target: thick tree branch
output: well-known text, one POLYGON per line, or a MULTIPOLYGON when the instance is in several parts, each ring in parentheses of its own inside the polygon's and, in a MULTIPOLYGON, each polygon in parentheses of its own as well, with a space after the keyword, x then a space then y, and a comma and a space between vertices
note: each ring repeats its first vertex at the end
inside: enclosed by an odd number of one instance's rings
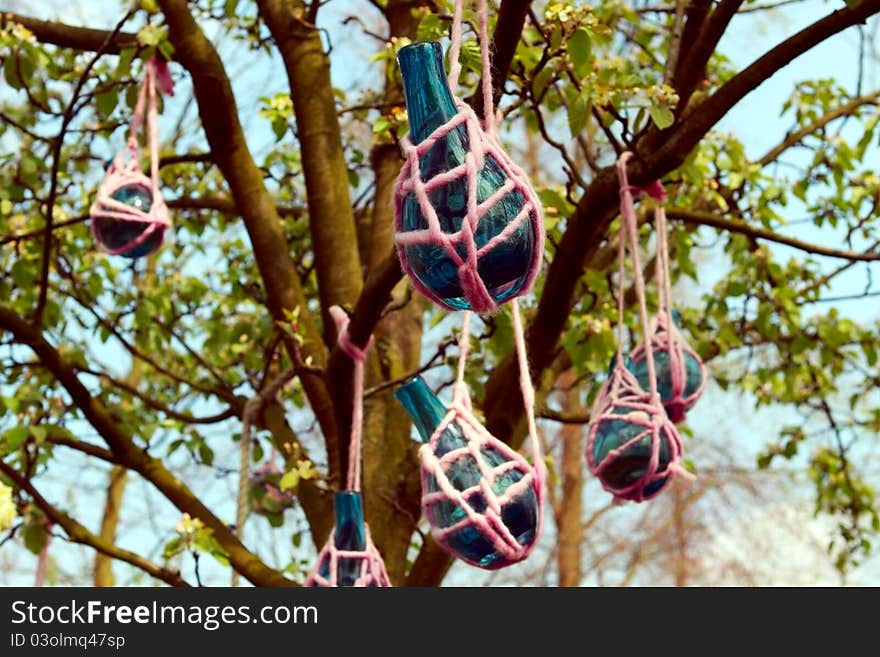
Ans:
POLYGON ((256 585, 280 586, 292 584, 283 574, 268 567, 240 543, 226 524, 213 514, 192 491, 157 459, 135 444, 131 437, 122 430, 105 407, 88 390, 79 380, 76 373, 56 349, 46 340, 41 332, 30 325, 7 306, 0 304, 0 329, 11 332, 16 342, 29 346, 41 361, 67 391, 75 404, 107 443, 117 463, 137 472, 151 483, 180 510, 202 520, 227 553, 234 568, 256 585))
POLYGON ((0 460, 0 472, 11 480, 16 487, 26 492, 37 507, 41 509, 52 522, 62 527, 71 541, 91 547, 100 553, 127 563, 172 586, 185 587, 189 586, 179 573, 156 565, 138 554, 120 548, 110 542, 106 541, 95 535, 77 521, 48 502, 35 488, 31 483, 10 466, 0 460))
POLYGON ((647 140, 638 150, 643 162, 635 162, 630 178, 634 184, 640 184, 659 177, 676 168, 714 125, 743 98, 795 59, 820 43, 850 27, 863 23, 870 17, 880 12, 880 0, 863 0, 858 5, 838 10, 802 30, 784 41, 759 58, 744 70, 729 80, 710 97, 686 113, 686 120, 677 121, 675 126, 662 134, 662 142, 655 147, 655 140, 647 140))
POLYGON ((695 42, 688 44, 672 82, 673 87, 679 95, 679 113, 683 110, 700 81, 705 78, 707 65, 730 22, 742 4, 744 0, 720 0, 717 6, 703 23, 695 42))
POLYGON ((669 218, 676 219, 692 225, 703 225, 770 241, 792 247, 812 254, 854 261, 875 261, 880 260, 880 252, 874 251, 859 252, 855 251, 833 249, 782 235, 761 227, 748 224, 740 220, 729 219, 709 212, 691 210, 683 208, 667 208, 666 213, 669 218))
POLYGON ((350 197, 347 166, 330 75, 330 63, 324 48, 318 28, 304 19, 304 3, 298 0, 257 0, 259 11, 279 50, 287 72, 302 157, 313 247, 326 345, 332 346, 336 338, 335 325, 328 314, 331 305, 350 306, 355 302, 363 286, 355 220, 350 197))
MULTIPOLYGON (((99 535, 100 539, 109 544, 114 544, 127 480, 127 470, 120 466, 114 466, 109 473, 106 497, 99 535)), ((99 551, 95 556, 94 565, 94 585, 98 587, 112 587, 114 583, 114 577, 112 569, 112 559, 99 551)))
POLYGON ((31 31, 40 42, 81 51, 97 51, 103 47, 103 52, 107 54, 118 54, 121 50, 138 46, 137 36, 132 33, 119 32, 108 39, 111 35, 110 31, 85 28, 72 26, 58 22, 41 20, 9 12, 0 14, 0 28, 5 28, 8 22, 18 23, 31 31))
MULTIPOLYGON (((175 57, 190 73, 204 129, 214 160, 226 179, 251 239, 257 264, 267 292, 269 311, 277 322, 288 323, 285 312, 299 311, 298 330, 304 337, 302 353, 315 367, 324 368, 327 356, 318 329, 309 312, 300 281, 286 245, 280 219, 275 209, 274 202, 263 181, 263 176, 248 148, 238 115, 237 104, 222 62, 214 48, 194 19, 183 0, 159 0, 169 28, 169 38, 175 49, 175 57)), ((338 434, 332 399, 322 377, 314 372, 303 371, 300 376, 303 387, 329 446, 337 445, 338 434)), ((285 343, 292 359, 298 352, 299 347, 294 339, 287 339, 285 343)), ((328 452, 334 459, 336 450, 328 448, 328 452)))

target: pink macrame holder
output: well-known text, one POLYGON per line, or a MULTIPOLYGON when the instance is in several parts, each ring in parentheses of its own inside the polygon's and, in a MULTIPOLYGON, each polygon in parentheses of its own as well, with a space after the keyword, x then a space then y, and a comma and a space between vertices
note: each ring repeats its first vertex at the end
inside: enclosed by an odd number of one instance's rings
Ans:
POLYGON ((153 236, 156 231, 160 231, 160 238, 154 250, 161 246, 166 229, 171 226, 170 214, 159 189, 156 83, 168 95, 173 94, 173 84, 167 70, 167 64, 154 58, 147 62, 144 82, 141 88, 136 106, 126 147, 116 156, 106 172, 90 210, 92 236, 104 252, 113 255, 119 255, 135 249, 153 236), (99 219, 142 222, 149 224, 137 237, 118 247, 112 249, 102 241, 97 226, 99 219), (147 213, 111 197, 118 191, 129 186, 138 186, 151 194, 151 205, 147 213), (146 177, 139 164, 140 150, 137 133, 143 121, 145 109, 150 155, 151 177, 146 177))
POLYGON ((525 220, 533 224, 539 243, 534 253, 521 294, 529 292, 540 268, 544 237, 541 205, 525 174, 502 149, 495 136, 483 130, 474 111, 457 97, 458 114, 419 144, 414 146, 406 136, 401 139, 401 146, 406 159, 394 188, 394 221, 395 241, 402 268, 418 291, 442 307, 455 311, 416 277, 404 253, 404 246, 422 244, 440 246, 457 266, 460 283, 470 307, 477 313, 493 313, 497 307, 478 271, 479 260, 514 234, 525 220), (420 158, 432 148, 436 142, 462 123, 467 129, 470 148, 465 164, 433 177, 427 181, 422 180, 420 172, 420 158), (467 178, 468 198, 467 212, 458 231, 449 234, 443 231, 428 195, 434 190, 462 177, 467 178), (522 210, 501 232, 478 249, 474 238, 480 220, 511 191, 518 191, 525 200, 522 210), (484 166, 486 157, 492 157, 508 177, 506 183, 481 204, 476 201, 477 176, 484 166), (429 227, 425 230, 405 231, 403 225, 403 206, 409 194, 415 195, 429 227), (456 247, 463 244, 465 256, 461 256, 456 247))
MULTIPOLYGON (((464 510, 466 517, 457 523, 447 527, 431 526, 431 533, 437 543, 462 561, 478 567, 487 567, 463 556, 449 545, 449 536, 471 525, 496 548, 497 553, 504 556, 506 561, 499 568, 526 559, 540 537, 543 517, 541 510, 543 495, 544 467, 533 414, 534 395, 526 369, 521 369, 521 385, 526 405, 532 451, 532 465, 523 456, 490 434, 472 413, 470 397, 464 379, 464 367, 467 360, 470 332, 470 312, 465 312, 461 337, 458 376, 451 403, 447 407, 447 413, 428 441, 420 447, 419 456, 421 466, 422 508, 424 515, 430 520, 432 507, 444 503, 452 503, 464 510), (526 545, 521 545, 502 520, 502 510, 506 503, 529 488, 533 488, 538 504, 538 524, 534 539, 526 545), (462 491, 455 488, 447 476, 448 469, 460 458, 468 455, 474 459, 482 475, 478 483, 462 491), (458 424, 465 440, 465 446, 449 451, 439 458, 434 454, 441 436, 453 421, 458 424), (493 491, 497 478, 512 470, 518 470, 522 475, 521 479, 509 485, 500 496, 493 491), (486 462, 482 449, 490 446, 505 458, 505 462, 495 467, 486 462), (478 493, 486 503, 482 512, 475 509, 468 498, 478 493), (439 490, 429 491, 429 478, 433 478, 439 490)), ((513 300, 514 329, 521 368, 526 368, 523 335, 516 300, 513 300)))
MULTIPOLYGON (((671 284, 669 269, 668 240, 665 209, 662 204, 665 200, 665 194, 662 187, 657 183, 643 190, 657 202, 654 213, 657 238, 657 249, 655 275, 659 299, 658 313, 652 318, 650 328, 650 347, 654 354, 662 353, 667 354, 670 396, 661 400, 671 420, 676 424, 685 420, 687 411, 691 409, 703 393, 707 377, 707 371, 700 357, 686 341, 673 320, 671 284), (687 390, 687 358, 698 365, 700 378, 698 387, 691 391, 687 390)), ((645 359, 647 353, 645 343, 641 343, 629 354, 633 364, 638 363, 645 359)))
POLYGON ((319 555, 316 562, 305 583, 305 587, 337 588, 338 566, 341 559, 361 561, 360 574, 353 585, 355 587, 387 587, 391 586, 382 558, 372 541, 368 526, 365 526, 366 546, 365 551, 341 550, 335 547, 335 527, 319 555), (326 565, 329 570, 329 576, 325 577, 320 574, 326 565))
MULTIPOLYGON (((338 568, 340 560, 360 560, 359 574, 354 583, 353 587, 390 587, 391 585, 382 557, 372 541, 368 525, 364 522, 365 542, 365 550, 344 550, 337 548, 335 543, 336 526, 318 555, 315 565, 306 579, 305 586, 312 587, 336 588, 338 584, 338 568), (328 576, 321 575, 321 570, 327 570, 328 576)), ((363 415, 364 364, 366 360, 366 348, 361 349, 351 341, 347 330, 349 319, 344 310, 338 306, 331 306, 330 313, 336 325, 340 349, 354 361, 354 391, 347 482, 347 490, 360 492, 361 473, 360 469, 363 415)))
POLYGON ((694 476, 682 467, 682 442, 675 426, 668 416, 661 402, 656 383, 652 348, 645 349, 651 390, 645 391, 634 376, 626 367, 623 356, 623 287, 625 272, 625 243, 628 237, 632 253, 636 293, 638 298, 644 344, 651 346, 644 288, 638 254, 635 214, 633 207, 632 190, 627 180, 626 163, 631 154, 623 153, 617 166, 621 195, 621 233, 619 239, 619 273, 620 289, 618 293, 618 351, 608 380, 603 384, 592 407, 586 450, 588 469, 615 498, 616 502, 630 501, 641 502, 656 496, 666 487, 661 483, 675 475, 689 479, 694 476), (650 441, 651 453, 643 474, 630 484, 620 487, 609 485, 601 476, 626 455, 627 451, 645 440, 650 441), (596 462, 594 451, 599 433, 606 430, 620 430, 620 426, 637 427, 636 433, 604 455, 600 462, 596 462), (666 445, 668 463, 663 468, 660 462, 661 446, 666 445))
POLYGON ((480 37, 483 77, 483 96, 485 117, 482 124, 473 110, 454 93, 461 68, 459 58, 461 43, 462 1, 456 0, 450 53, 451 67, 448 79, 458 113, 447 122, 440 126, 418 145, 413 145, 408 134, 400 140, 405 162, 394 186, 394 227, 395 241, 401 266, 415 288, 438 305, 456 311, 419 280, 405 256, 404 247, 415 245, 435 245, 442 248, 457 267, 460 284, 472 311, 483 314, 495 312, 497 307, 478 271, 479 260, 511 237, 525 221, 532 223, 537 242, 524 284, 518 296, 528 294, 540 269, 545 237, 542 206, 525 172, 513 162, 500 145, 494 112, 488 43, 488 20, 485 0, 479 2, 480 37), (432 149, 435 143, 460 125, 464 126, 468 135, 469 150, 464 164, 426 180, 421 179, 420 158, 432 149), (460 178, 467 179, 467 209, 459 230, 451 233, 444 232, 429 197, 431 192, 460 178), (501 232, 478 249, 474 237, 481 219, 508 194, 517 190, 524 199, 522 210, 501 232), (477 203, 477 177, 488 157, 493 158, 508 178, 505 184, 481 203, 477 203), (403 224, 403 204, 411 193, 415 196, 429 228, 423 230, 405 231, 403 224), (460 245, 464 246, 464 257, 456 249, 460 245))

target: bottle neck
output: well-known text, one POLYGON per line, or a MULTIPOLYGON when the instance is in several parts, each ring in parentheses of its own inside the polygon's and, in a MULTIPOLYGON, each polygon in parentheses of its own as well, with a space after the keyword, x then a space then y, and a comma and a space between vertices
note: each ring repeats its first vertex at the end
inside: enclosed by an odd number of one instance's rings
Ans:
POLYGON ((353 491, 334 492, 334 505, 336 522, 335 527, 335 545, 337 549, 357 550, 361 551, 365 549, 366 540, 365 535, 364 520, 361 494, 353 491))
POLYGON ((446 408, 429 387, 421 376, 416 376, 395 391, 394 396, 403 406, 411 418, 423 442, 427 443, 446 414, 446 408))
POLYGON ((438 41, 410 44, 399 51, 397 57, 401 72, 408 115, 411 140, 416 144, 422 141, 439 127, 450 120, 457 112, 444 66, 442 49, 438 41))

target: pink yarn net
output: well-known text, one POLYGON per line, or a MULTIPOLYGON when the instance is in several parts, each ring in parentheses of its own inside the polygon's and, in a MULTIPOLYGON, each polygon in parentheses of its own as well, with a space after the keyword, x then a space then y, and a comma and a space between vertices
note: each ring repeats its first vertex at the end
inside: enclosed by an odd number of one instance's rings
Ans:
POLYGON ((633 208, 632 189, 627 182, 626 163, 631 154, 625 152, 618 162, 618 174, 621 191, 621 233, 619 239, 618 349, 609 378, 603 385, 592 407, 586 450, 588 468, 600 481, 604 489, 614 495, 616 501, 644 501, 659 494, 673 475, 692 478, 682 465, 682 443, 676 428, 663 407, 656 384, 655 365, 645 299, 645 294, 638 254, 635 213, 633 208), (646 392, 627 368, 623 356, 623 288, 625 273, 625 243, 628 238, 632 253, 634 276, 644 342, 649 347, 644 349, 650 386, 646 392))
POLYGON ((470 396, 463 378, 470 337, 470 312, 465 312, 460 343, 458 377, 447 413, 430 438, 419 450, 422 488, 422 508, 431 525, 431 533, 438 544, 458 558, 472 565, 489 569, 497 569, 525 559, 529 555, 540 536, 542 521, 543 462, 534 419, 534 396, 525 359, 523 334, 515 298, 513 304, 514 329, 521 368, 521 386, 527 411, 532 453, 532 465, 520 454, 490 434, 472 412, 470 396), (491 564, 472 559, 451 544, 451 538, 469 528, 473 529, 492 544, 497 555, 491 564), (532 501, 534 495, 536 519, 532 534, 516 536, 504 519, 505 509, 517 499, 532 501), (461 490, 450 480, 449 473, 465 460, 476 466, 480 475, 473 484, 461 490), (460 431, 460 445, 437 457, 438 444, 451 427, 460 431), (440 507, 458 506, 464 513, 464 517, 454 524, 444 527, 439 525, 440 507), (495 491, 509 483, 500 494, 495 491))
POLYGON ((365 525, 366 543, 366 549, 362 551, 348 550, 341 550, 335 547, 336 529, 332 531, 326 543, 319 554, 316 562, 304 585, 308 587, 334 588, 338 586, 339 565, 343 560, 360 562, 360 573, 352 586, 357 587, 391 587, 382 557, 371 540, 369 527, 365 525), (329 573, 328 577, 320 574, 325 571, 329 573))
POLYGON ((410 245, 433 245, 441 247, 457 267, 460 284, 471 309, 481 314, 496 311, 496 305, 478 271, 480 259, 511 238, 524 222, 532 223, 539 242, 534 251, 522 293, 530 291, 540 268, 544 237, 541 205, 525 174, 502 149, 495 136, 483 130, 475 112, 460 99, 456 98, 457 115, 417 145, 413 145, 407 137, 402 138, 401 145, 406 159, 394 189, 395 222, 394 227, 396 244, 401 265, 415 288, 440 306, 455 310, 418 279, 404 253, 404 247, 410 245), (421 177, 420 160, 436 143, 459 125, 464 125, 467 131, 470 149, 464 164, 426 180, 421 177), (468 193, 467 211, 457 232, 446 233, 442 229, 437 215, 428 194, 460 178, 466 178, 468 193), (481 219, 513 190, 519 192, 525 200, 521 211, 500 233, 478 248, 474 237, 481 219), (484 168, 487 157, 494 159, 507 177, 505 183, 484 202, 478 204, 476 190, 478 173, 484 168), (429 227, 424 230, 404 231, 403 209, 407 196, 414 194, 429 227), (458 251, 463 247, 464 256, 458 251))
MULTIPOLYGON (((687 411, 692 408, 702 394, 707 378, 707 371, 700 357, 686 341, 675 323, 672 305, 671 280, 669 270, 668 240, 665 211, 662 203, 666 198, 660 185, 658 194, 650 189, 644 190, 658 201, 654 213, 657 236, 656 277, 659 299, 658 313, 651 319, 650 336, 650 347, 654 355, 662 401, 671 420, 677 424, 685 420, 687 411)), ((641 343, 629 354, 636 368, 647 356, 646 343, 641 343)))
MULTIPOLYGON (((542 207, 526 173, 511 160, 500 145, 494 108, 488 34, 488 14, 485 0, 480 0, 479 8, 484 114, 482 124, 472 109, 458 97, 454 96, 457 114, 417 145, 413 145, 408 135, 400 139, 405 161, 394 187, 394 228, 396 245, 402 268, 418 291, 442 307, 455 310, 419 280, 405 255, 404 246, 431 245, 441 247, 458 269, 459 282, 471 309, 478 313, 492 313, 498 308, 478 270, 480 259, 510 239, 525 221, 531 223, 537 241, 525 280, 518 296, 529 293, 540 268, 545 236, 542 207), (436 143, 461 125, 467 131, 469 150, 463 164, 424 181, 420 170, 420 159, 433 148, 436 143), (467 182, 467 209, 458 231, 447 233, 443 231, 429 196, 432 192, 462 178, 467 182), (521 211, 502 231, 478 248, 474 237, 482 219, 511 192, 519 192, 524 200, 521 211), (493 158, 507 177, 503 186, 481 203, 477 203, 477 177, 486 164, 486 158, 493 158), (428 225, 427 229, 405 231, 403 223, 404 202, 413 194, 428 225)), ((449 87, 455 92, 461 68, 459 58, 462 35, 462 0, 456 0, 451 37, 449 87)))
MULTIPOLYGON (((351 561, 358 562, 359 574, 353 583, 353 587, 390 587, 391 585, 382 557, 372 541, 368 525, 364 522, 365 546, 363 550, 349 550, 336 547, 336 526, 331 532, 304 584, 310 587, 337 587, 341 562, 345 561, 350 568, 351 561)), ((336 325, 339 346, 354 362, 354 391, 347 482, 347 490, 360 493, 361 473, 360 469, 363 415, 364 364, 367 356, 365 348, 361 348, 354 344, 348 333, 349 318, 343 309, 338 306, 332 306, 329 311, 336 325)))
POLYGON ((618 501, 627 500, 641 502, 660 494, 672 474, 691 476, 681 465, 682 443, 676 428, 657 399, 644 390, 619 359, 612 370, 609 380, 604 384, 591 409, 591 419, 586 450, 588 469, 618 501), (620 441, 597 461, 596 454, 597 439, 615 437, 620 441), (615 485, 610 481, 625 482, 615 485))
POLYGON ((158 140, 156 84, 168 95, 173 94, 173 84, 167 70, 167 64, 154 58, 147 62, 144 82, 140 90, 126 147, 116 156, 106 172, 90 210, 92 236, 102 250, 112 255, 129 254, 137 251, 138 247, 150 241, 149 253, 155 251, 162 243, 165 231, 171 224, 169 212, 159 189, 158 160, 158 140), (125 235, 136 235, 123 243, 111 246, 103 241, 99 224, 107 224, 109 220, 120 222, 139 222, 145 225, 141 231, 125 231, 125 235), (143 122, 145 109, 149 147, 151 174, 148 178, 143 172, 139 164, 140 150, 137 133, 143 122), (126 188, 131 188, 149 196, 151 200, 149 210, 145 212, 113 197, 126 188), (153 237, 158 232, 158 239, 153 237))

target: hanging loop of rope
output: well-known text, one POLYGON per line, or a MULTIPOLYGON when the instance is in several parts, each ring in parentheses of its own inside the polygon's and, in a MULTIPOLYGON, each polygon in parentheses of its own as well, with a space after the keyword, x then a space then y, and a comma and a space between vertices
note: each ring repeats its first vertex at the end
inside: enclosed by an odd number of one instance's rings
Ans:
POLYGON ((371 335, 365 348, 358 347, 352 340, 348 332, 349 318, 346 312, 340 307, 334 305, 328 310, 336 326, 338 336, 337 341, 341 350, 352 359, 354 364, 353 383, 353 397, 347 480, 346 489, 358 492, 361 486, 361 450, 363 423, 363 406, 364 372, 368 349, 373 339, 371 335))

